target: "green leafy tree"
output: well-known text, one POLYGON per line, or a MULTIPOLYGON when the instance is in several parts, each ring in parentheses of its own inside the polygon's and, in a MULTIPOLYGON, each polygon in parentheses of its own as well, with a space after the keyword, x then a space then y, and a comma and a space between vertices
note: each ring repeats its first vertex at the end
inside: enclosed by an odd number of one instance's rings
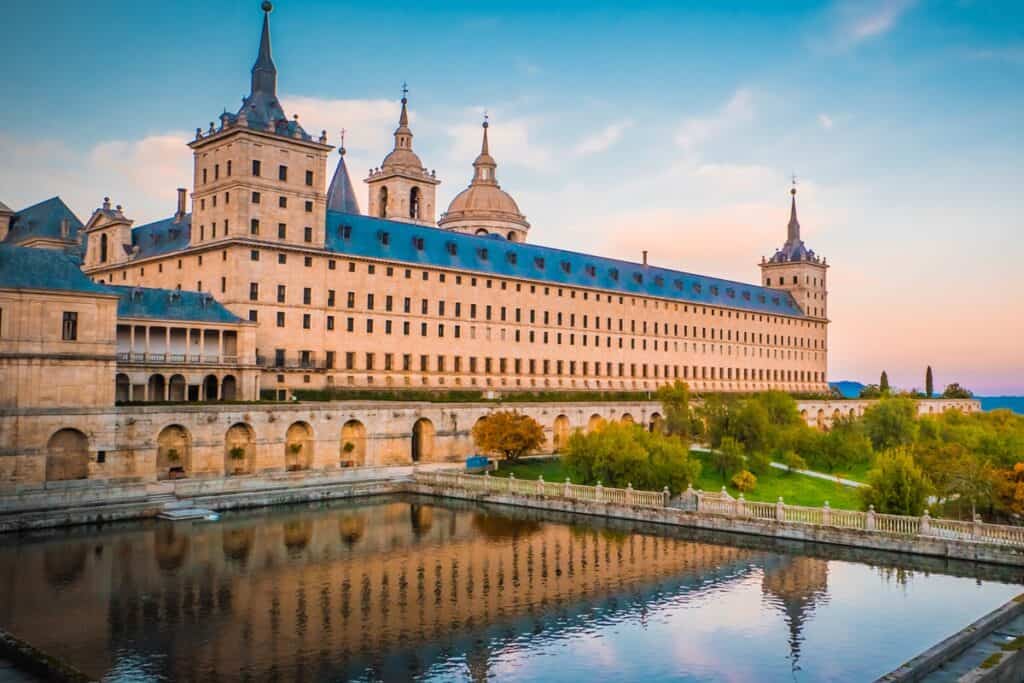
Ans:
POLYGON ((912 444, 918 429, 916 404, 912 399, 901 397, 892 398, 884 398, 866 409, 862 419, 865 430, 875 450, 879 451, 912 444))
POLYGON ((769 470, 771 466, 770 464, 771 460, 764 452, 759 451, 749 453, 746 457, 746 465, 748 470, 753 473, 759 475, 763 474, 769 470))
POLYGON ((996 472, 989 460, 969 453, 964 453, 953 462, 950 473, 949 490, 958 496, 958 500, 970 505, 971 519, 975 517, 979 506, 988 506, 992 504, 995 491, 996 472))
POLYGON ((677 379, 674 383, 661 386, 658 390, 656 395, 662 406, 664 414, 664 429, 667 434, 680 436, 687 439, 691 436, 692 426, 691 428, 692 418, 689 402, 689 391, 688 384, 677 379))
POLYGON ((741 444, 746 452, 761 451, 767 447, 771 436, 772 426, 769 420, 769 413, 761 402, 753 399, 747 399, 737 406, 727 426, 728 434, 741 444))
POLYGON ((927 398, 931 398, 934 394, 934 389, 933 374, 932 367, 929 365, 926 370, 925 385, 925 394, 927 398))
POLYGON ((820 437, 819 448, 809 460, 817 468, 823 468, 830 472, 847 469, 869 461, 873 454, 871 442, 860 422, 850 418, 841 418, 834 421, 831 430, 820 437))
POLYGON ((876 399, 882 397, 882 392, 878 385, 874 384, 870 384, 863 386, 859 394, 859 398, 866 399, 876 399))
POLYGON ((782 463, 788 467, 786 474, 789 475, 794 473, 795 471, 807 469, 807 463, 804 458, 794 451, 791 450, 784 453, 782 459, 782 463))
POLYGON ((729 477, 743 468, 744 462, 743 447, 735 438, 727 436, 722 438, 720 445, 717 449, 713 449, 710 454, 709 461, 713 468, 719 475, 723 484, 727 482, 729 477))
POLYGON ((968 399, 973 397, 973 393, 960 385, 959 383, 954 383, 947 385, 942 395, 943 398, 964 399, 968 399))
POLYGON ((876 457, 875 468, 869 472, 867 486, 861 490, 863 507, 873 506, 876 512, 917 516, 923 513, 929 495, 933 489, 931 482, 906 449, 898 448, 880 454, 876 457))
POLYGON ((735 401, 732 397, 726 398, 719 394, 711 394, 706 396, 699 412, 705 424, 705 437, 708 444, 713 448, 718 448, 723 438, 730 435, 729 426, 735 401))
POLYGON ((477 447, 483 452, 502 454, 506 460, 513 461, 530 452, 538 450, 544 443, 545 439, 542 427, 532 417, 513 411, 504 410, 491 413, 473 427, 472 436, 477 447))
POLYGON ((880 392, 884 395, 890 392, 890 387, 887 372, 883 370, 880 377, 879 388, 880 392))
POLYGON ((648 432, 638 425, 610 423, 602 429, 586 434, 578 430, 570 438, 563 457, 569 471, 575 480, 590 484, 600 481, 607 486, 624 487, 628 484, 643 490, 659 490, 666 486, 673 492, 682 491, 700 476, 700 462, 690 457, 688 443, 678 437, 648 432))

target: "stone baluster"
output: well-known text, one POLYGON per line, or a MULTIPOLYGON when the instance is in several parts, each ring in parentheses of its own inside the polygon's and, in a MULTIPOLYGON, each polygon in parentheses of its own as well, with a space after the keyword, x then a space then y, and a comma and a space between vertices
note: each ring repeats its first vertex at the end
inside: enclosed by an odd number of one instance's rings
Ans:
POLYGON ((597 502, 603 502, 603 488, 602 484, 599 479, 596 486, 596 498, 597 502))
POLYGON ((625 494, 625 501, 626 505, 632 505, 633 501, 633 491, 632 487, 631 482, 628 482, 625 494))
POLYGON ((566 477, 564 488, 564 498, 572 498, 571 491, 571 482, 569 477, 566 477))
POLYGON ((735 505, 735 516, 742 517, 746 516, 746 503, 744 494, 741 491, 735 505))
POLYGON ((539 496, 543 496, 544 492, 544 484, 543 475, 541 474, 538 478, 536 486, 536 491, 539 496))
POLYGON ((663 506, 666 507, 669 505, 670 498, 670 494, 669 487, 665 486, 662 493, 663 495, 663 506))
POLYGON ((972 536, 974 539, 978 539, 982 537, 983 533, 983 522, 981 516, 976 513, 973 520, 972 529, 972 536))
POLYGON ((924 536, 930 534, 930 516, 929 511, 925 509, 921 518, 919 528, 919 535, 924 536))
POLYGON ((513 489, 515 478, 514 472, 510 472, 509 476, 508 485, 508 490, 510 493, 513 489))
POLYGON ((824 503, 822 513, 822 524, 827 526, 831 524, 831 510, 829 502, 827 499, 824 503))
POLYGON ((785 506, 784 501, 782 496, 780 496, 776 504, 776 520, 780 522, 785 521, 785 506))
POLYGON ((866 530, 871 531, 875 531, 875 513, 873 505, 869 505, 869 509, 866 515, 866 530))

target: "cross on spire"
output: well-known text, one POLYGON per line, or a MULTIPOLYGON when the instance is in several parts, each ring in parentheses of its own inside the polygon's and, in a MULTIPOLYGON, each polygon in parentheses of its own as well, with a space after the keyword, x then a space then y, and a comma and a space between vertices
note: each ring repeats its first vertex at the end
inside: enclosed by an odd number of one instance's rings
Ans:
POLYGON ((408 91, 407 83, 403 80, 402 88, 403 102, 406 100, 408 91))
POLYGON ((344 142, 346 131, 343 127, 340 131, 339 154, 344 154, 345 152, 344 142))

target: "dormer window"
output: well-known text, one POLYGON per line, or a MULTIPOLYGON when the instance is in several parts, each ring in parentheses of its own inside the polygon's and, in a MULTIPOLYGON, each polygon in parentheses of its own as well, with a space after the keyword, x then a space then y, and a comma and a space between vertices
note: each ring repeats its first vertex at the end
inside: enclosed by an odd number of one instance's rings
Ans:
POLYGON ((380 243, 384 246, 388 246, 390 242, 390 236, 388 232, 384 231, 379 231, 378 235, 380 243))
POLYGON ((509 264, 516 265, 517 263, 517 254, 514 252, 507 252, 506 259, 509 264))
POLYGON ((339 232, 342 238, 347 240, 351 238, 352 230, 351 226, 347 225, 340 225, 339 228, 339 232))
POLYGON ((633 274, 633 279, 635 283, 640 284, 643 282, 643 277, 641 273, 637 272, 636 272, 634 273, 633 274))
POLYGON ((735 291, 733 288, 729 288, 726 290, 726 294, 728 298, 735 298, 735 291))
POLYGON ((595 277, 596 275, 596 267, 593 265, 587 265, 585 269, 586 274, 591 277, 595 277))
POLYGON ((571 273, 571 263, 567 260, 563 260, 560 265, 563 272, 567 273, 571 273))
POLYGON ((710 288, 710 292, 712 296, 718 296, 719 292, 719 288, 716 286, 712 285, 710 288))
POLYGON ((751 301, 751 295, 749 291, 743 291, 742 294, 742 298, 747 301, 751 301))
POLYGON ((702 285, 699 283, 693 283, 692 288, 692 289, 695 294, 699 294, 702 293, 702 285))
POLYGON ((674 279, 673 284, 674 288, 681 291, 682 290, 684 285, 682 280, 680 279, 674 279))
POLYGON ((664 285, 664 278, 660 275, 655 277, 654 282, 657 287, 663 287, 664 285))
POLYGON ((543 257, 536 257, 534 260, 535 266, 539 269, 543 270, 545 267, 545 261, 543 257))
POLYGON ((775 305, 779 305, 780 301, 780 298, 777 296, 773 296, 772 299, 772 303, 775 305))
POLYGON ((762 304, 766 303, 766 296, 763 294, 759 294, 757 298, 758 298, 758 302, 762 304))
POLYGON ((449 255, 453 256, 457 255, 457 245, 453 242, 446 242, 446 250, 449 255))
POLYGON ((484 261, 488 260, 488 250, 485 248, 479 248, 477 251, 479 259, 484 261))
POLYGON ((414 247, 417 251, 422 251, 424 248, 424 238, 417 236, 412 238, 412 242, 414 247))
POLYGON ((614 268, 609 270, 609 275, 613 281, 618 281, 619 279, 619 270, 614 268))

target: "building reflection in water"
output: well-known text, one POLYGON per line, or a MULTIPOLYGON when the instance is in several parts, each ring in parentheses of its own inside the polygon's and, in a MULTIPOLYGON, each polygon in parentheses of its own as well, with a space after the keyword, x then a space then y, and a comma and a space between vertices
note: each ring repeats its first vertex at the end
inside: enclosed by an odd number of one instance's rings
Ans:
POLYGON ((181 680, 290 679, 323 680, 354 676, 390 679, 419 675, 454 653, 463 656, 470 677, 484 680, 493 646, 521 635, 568 628, 601 614, 643 613, 656 595, 693 591, 762 573, 762 593, 783 611, 789 628, 794 667, 798 659, 802 626, 810 610, 827 595, 827 562, 643 533, 622 533, 501 514, 471 506, 388 500, 323 510, 304 508, 226 515, 219 524, 141 523, 100 531, 76 530, 0 549, 0 625, 94 674, 130 677, 136 671, 181 680))

